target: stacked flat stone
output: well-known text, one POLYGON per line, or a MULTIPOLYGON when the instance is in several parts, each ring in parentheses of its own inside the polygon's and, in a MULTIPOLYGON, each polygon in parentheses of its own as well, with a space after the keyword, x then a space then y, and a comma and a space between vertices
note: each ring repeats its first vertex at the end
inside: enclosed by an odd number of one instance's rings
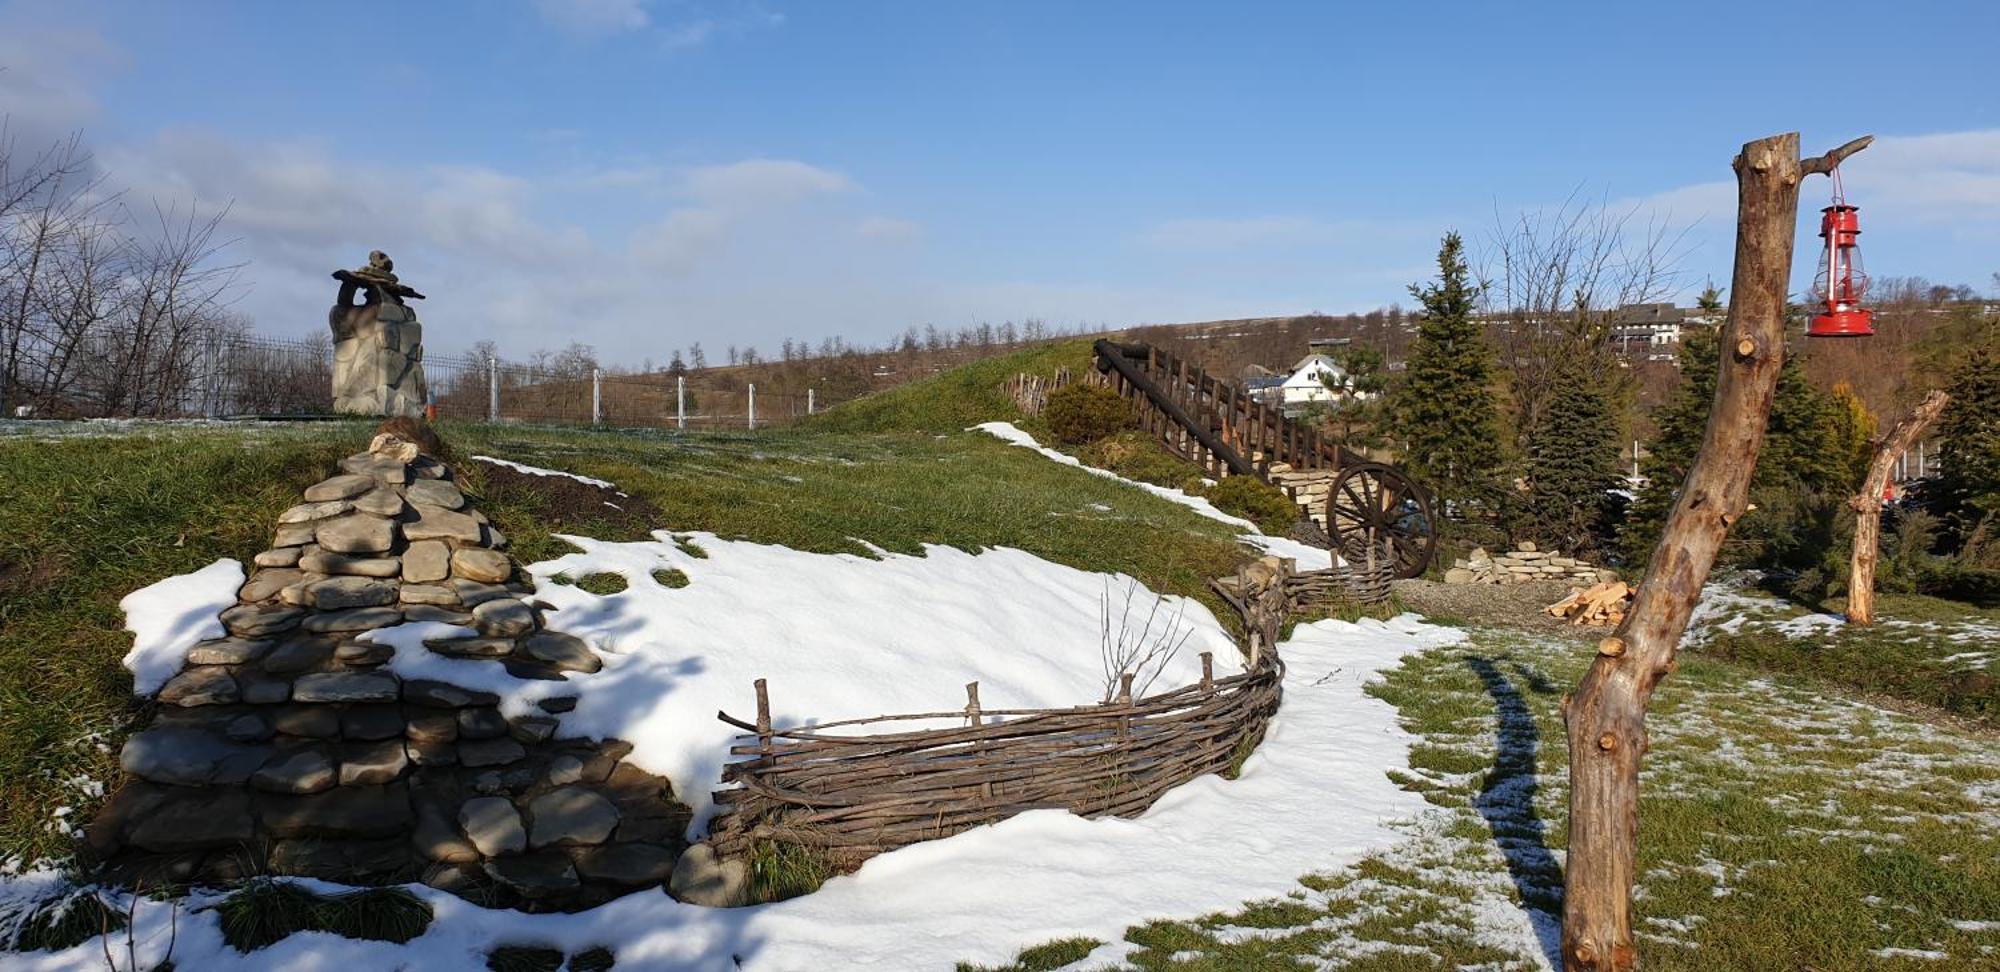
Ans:
POLYGON ((386 433, 279 517, 276 538, 221 619, 228 636, 195 645, 182 670, 161 688, 152 725, 128 738, 120 759, 129 778, 86 832, 86 850, 114 881, 226 881, 265 872, 360 883, 418 880, 486 904, 549 910, 584 908, 667 879, 682 849, 688 814, 666 781, 623 761, 631 747, 619 741, 556 740, 560 717, 578 703, 574 696, 550 696, 530 716, 506 717, 495 695, 437 681, 402 678, 386 667, 396 649, 364 638, 370 632, 416 620, 465 626, 466 636, 427 640, 423 650, 458 658, 491 659, 520 679, 560 680, 603 664, 583 640, 545 627, 547 605, 531 600, 534 584, 506 553, 507 540, 461 493, 448 467, 404 439, 386 433))
POLYGON ((1298 471, 1284 463, 1271 463, 1268 472, 1270 482, 1288 492, 1304 514, 1323 530, 1327 529, 1327 508, 1332 485, 1337 475, 1336 470, 1320 470, 1298 471))
POLYGON ((1517 549, 1495 556, 1480 548, 1475 548, 1467 558, 1458 559, 1445 574, 1445 582, 1452 584, 1509 584, 1539 581, 1556 581, 1589 585, 1618 579, 1617 571, 1600 567, 1580 559, 1561 556, 1560 551, 1541 551, 1533 542, 1522 542, 1517 549))

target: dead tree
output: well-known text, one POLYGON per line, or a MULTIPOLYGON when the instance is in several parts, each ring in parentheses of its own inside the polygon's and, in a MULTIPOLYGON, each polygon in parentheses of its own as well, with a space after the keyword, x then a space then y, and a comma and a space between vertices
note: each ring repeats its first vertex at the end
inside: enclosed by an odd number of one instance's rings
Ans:
POLYGON ((1882 499, 1896 458, 1905 453, 1926 428, 1934 422, 1949 402, 1949 396, 1941 390, 1933 390, 1918 407, 1894 426, 1887 436, 1879 441, 1860 492, 1848 502, 1857 515, 1852 551, 1846 617, 1850 624, 1868 625, 1873 623, 1874 579, 1878 557, 1882 499))
POLYGON ((1686 477, 1631 608, 1616 632, 1599 643, 1597 656, 1563 708, 1570 754, 1570 818, 1562 945, 1564 967, 1569 970, 1623 970, 1637 967, 1630 915, 1635 868, 1640 760, 1648 745, 1644 723, 1647 705, 1658 684, 1676 667, 1675 651, 1727 530, 1745 512, 1752 471, 1762 443, 1782 362, 1785 314, 1801 179, 1811 173, 1826 173, 1873 140, 1866 136, 1809 161, 1799 159, 1797 132, 1747 142, 1733 164, 1739 187, 1737 242, 1718 386, 1699 454, 1686 477))

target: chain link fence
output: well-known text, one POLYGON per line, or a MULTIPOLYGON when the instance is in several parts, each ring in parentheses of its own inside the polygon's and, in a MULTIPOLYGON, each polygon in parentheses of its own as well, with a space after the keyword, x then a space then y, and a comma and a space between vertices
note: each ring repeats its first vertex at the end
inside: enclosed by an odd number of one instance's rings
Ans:
MULTIPOLYGON (((17 332, 0 373, 0 399, 9 417, 24 418, 307 418, 331 415, 332 349, 330 339, 288 340, 218 329, 154 336, 99 327, 76 339, 27 331, 17 332)), ((784 425, 834 405, 815 390, 778 392, 730 374, 706 372, 629 374, 588 367, 545 368, 493 358, 428 354, 423 362, 431 400, 440 418, 696 430, 751 429, 784 425)))

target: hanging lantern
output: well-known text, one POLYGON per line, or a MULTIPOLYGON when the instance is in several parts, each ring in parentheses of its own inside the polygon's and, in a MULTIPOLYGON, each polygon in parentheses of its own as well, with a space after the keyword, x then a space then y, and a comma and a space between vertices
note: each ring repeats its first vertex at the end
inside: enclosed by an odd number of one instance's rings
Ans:
POLYGON ((1858 244, 1858 208, 1846 204, 1836 168, 1833 172, 1835 191, 1832 205, 1824 208, 1820 235, 1825 241, 1815 282, 1815 296, 1823 305, 1821 312, 1815 315, 1807 332, 1808 337, 1863 337, 1873 335, 1871 311, 1860 306, 1869 282, 1863 269, 1858 244))

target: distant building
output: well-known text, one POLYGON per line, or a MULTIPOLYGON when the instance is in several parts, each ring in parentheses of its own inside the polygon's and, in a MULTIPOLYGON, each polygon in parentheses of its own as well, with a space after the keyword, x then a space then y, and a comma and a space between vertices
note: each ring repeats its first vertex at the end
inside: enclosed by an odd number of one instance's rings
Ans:
POLYGON ((1679 308, 1668 301, 1621 306, 1613 313, 1608 341, 1622 356, 1652 361, 1675 359, 1683 328, 1693 314, 1692 310, 1679 308))
POLYGON ((1302 405, 1317 402, 1333 402, 1341 400, 1354 393, 1333 390, 1346 384, 1347 374, 1337 361, 1327 354, 1315 352, 1307 355, 1296 364, 1280 386, 1281 401, 1286 406, 1302 405))

